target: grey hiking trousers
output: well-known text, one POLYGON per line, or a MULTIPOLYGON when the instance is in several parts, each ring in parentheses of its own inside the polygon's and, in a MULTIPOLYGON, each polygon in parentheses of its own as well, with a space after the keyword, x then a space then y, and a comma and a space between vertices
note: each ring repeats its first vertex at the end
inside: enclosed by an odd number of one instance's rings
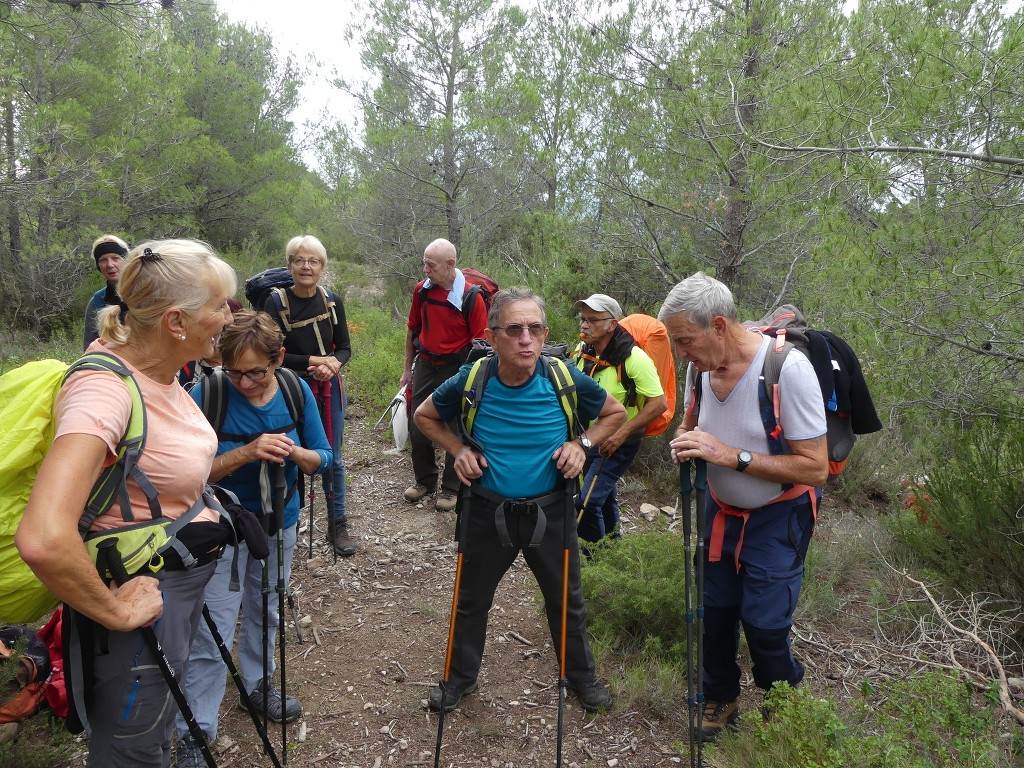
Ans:
MULTIPOLYGON (((170 765, 175 716, 178 710, 167 683, 141 632, 137 630, 130 632, 107 632, 107 651, 94 656, 94 680, 88 714, 92 731, 89 744, 88 768, 166 768, 170 765)), ((155 575, 160 581, 164 599, 163 614, 154 629, 177 679, 184 680, 191 641, 201 617, 205 586, 214 573, 216 563, 212 562, 190 571, 163 571, 155 575)))

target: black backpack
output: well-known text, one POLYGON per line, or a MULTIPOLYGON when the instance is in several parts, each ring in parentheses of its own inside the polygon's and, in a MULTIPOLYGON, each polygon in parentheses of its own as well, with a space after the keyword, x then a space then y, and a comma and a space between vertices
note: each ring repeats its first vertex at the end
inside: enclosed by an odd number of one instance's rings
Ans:
MULTIPOLYGON (((782 454, 783 429, 779 420, 778 385, 781 370, 790 349, 799 349, 810 361, 817 377, 825 408, 830 475, 838 475, 843 469, 858 435, 879 431, 883 426, 878 418, 857 357, 848 344, 832 332, 814 330, 807 327, 803 314, 795 306, 786 304, 774 309, 758 321, 744 322, 745 327, 774 339, 766 354, 760 378, 759 406, 771 454, 782 454)), ((699 409, 702 376, 698 374, 694 380, 693 407, 699 409)))
POLYGON ((295 284, 288 267, 274 267, 265 270, 247 279, 244 286, 244 293, 252 309, 259 311, 263 309, 269 294, 275 288, 286 288, 295 284))

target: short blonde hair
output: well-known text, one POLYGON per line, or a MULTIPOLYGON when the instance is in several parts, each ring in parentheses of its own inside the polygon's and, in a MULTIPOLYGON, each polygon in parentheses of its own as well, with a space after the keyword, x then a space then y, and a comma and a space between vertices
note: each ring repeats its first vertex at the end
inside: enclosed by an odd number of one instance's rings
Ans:
POLYGON ((118 283, 118 290, 123 306, 111 306, 100 311, 98 318, 100 337, 109 343, 126 344, 133 331, 145 334, 157 327, 166 310, 176 307, 187 315, 194 315, 210 300, 210 293, 202 278, 211 274, 227 296, 233 295, 237 287, 237 279, 233 268, 217 256, 209 244, 197 240, 173 239, 146 242, 133 249, 128 255, 118 283), (147 250, 158 258, 141 258, 147 250), (126 312, 123 321, 120 316, 122 311, 126 312))
POLYGON ((316 255, 325 263, 327 259, 327 253, 325 248, 319 239, 312 235, 303 235, 294 237, 289 241, 285 248, 286 254, 286 260, 289 262, 299 251, 304 250, 316 255))

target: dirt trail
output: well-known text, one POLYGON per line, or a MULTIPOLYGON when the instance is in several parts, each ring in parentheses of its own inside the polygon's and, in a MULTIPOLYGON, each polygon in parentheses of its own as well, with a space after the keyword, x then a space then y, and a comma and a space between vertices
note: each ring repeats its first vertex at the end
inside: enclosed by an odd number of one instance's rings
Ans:
MULTIPOLYGON (((305 707, 304 721, 288 725, 290 767, 325 766, 361 768, 433 765, 438 718, 426 709, 426 694, 440 677, 447 637, 454 573, 453 515, 434 512, 432 501, 413 507, 400 498, 412 475, 408 454, 395 454, 387 433, 370 431, 371 424, 355 406, 346 427, 345 458, 349 476, 348 506, 352 530, 358 538, 359 554, 334 564, 317 522, 312 559, 307 561, 307 534, 301 533, 293 581, 301 615, 312 621, 303 628, 304 644, 290 630, 287 639, 288 692, 299 697, 305 707)), ((446 718, 441 765, 516 768, 556 765, 557 664, 532 575, 520 558, 501 584, 492 610, 479 689, 446 718)), ((613 710, 595 717, 586 715, 571 693, 566 702, 563 765, 570 767, 654 768, 683 762, 671 745, 683 737, 682 723, 655 722, 637 712, 613 710)), ((220 766, 268 766, 248 716, 237 707, 233 686, 229 685, 222 713, 220 766)), ((270 731, 274 744, 280 744, 280 725, 270 731)))

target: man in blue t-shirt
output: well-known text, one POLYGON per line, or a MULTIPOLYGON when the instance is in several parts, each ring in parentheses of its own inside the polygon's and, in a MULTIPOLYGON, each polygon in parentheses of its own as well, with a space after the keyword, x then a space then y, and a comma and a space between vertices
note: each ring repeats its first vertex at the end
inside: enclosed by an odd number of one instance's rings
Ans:
POLYGON ((543 300, 524 288, 496 293, 490 309, 486 335, 497 356, 487 363, 493 366, 472 425, 472 448, 449 430, 446 422, 461 415, 463 390, 472 365, 464 365, 455 376, 443 383, 415 412, 415 421, 424 434, 455 457, 454 468, 462 484, 459 542, 463 557, 447 690, 435 687, 428 699, 431 710, 452 710, 465 694, 475 690, 484 647, 488 615, 498 583, 521 552, 541 588, 554 648, 559 649, 562 629, 563 553, 569 551, 569 581, 565 631, 566 643, 565 676, 587 711, 599 711, 610 706, 610 692, 596 677, 594 661, 586 631, 586 610, 581 588, 572 494, 586 458, 584 443, 601 443, 625 421, 625 408, 593 381, 570 365, 566 366, 576 387, 576 407, 581 425, 588 425, 579 437, 573 434, 540 352, 548 333, 543 300))

